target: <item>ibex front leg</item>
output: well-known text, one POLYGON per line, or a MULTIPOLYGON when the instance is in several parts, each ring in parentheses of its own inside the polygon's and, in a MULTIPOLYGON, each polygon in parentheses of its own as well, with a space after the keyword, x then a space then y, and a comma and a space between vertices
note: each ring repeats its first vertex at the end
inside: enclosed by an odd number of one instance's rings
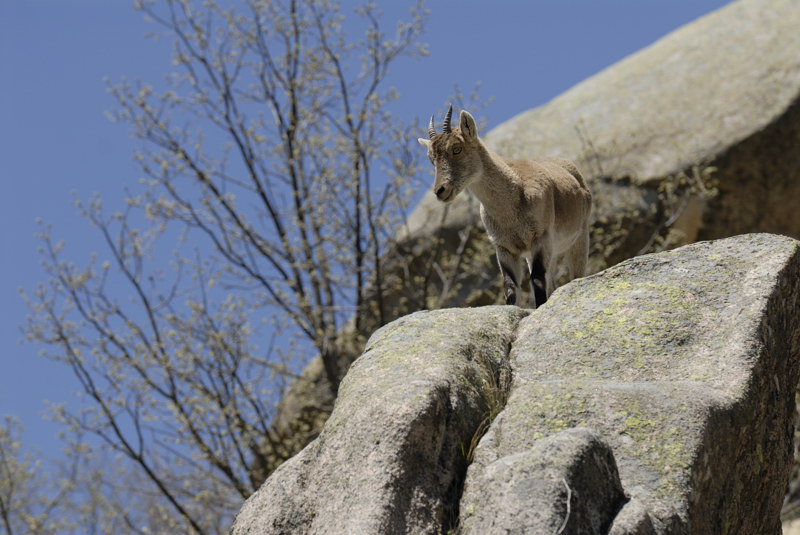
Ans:
POLYGON ((500 269, 503 276, 503 284, 505 300, 506 304, 511 305, 516 304, 517 296, 517 292, 519 288, 519 283, 522 279, 522 268, 521 257, 512 253, 503 247, 497 246, 496 253, 500 269))

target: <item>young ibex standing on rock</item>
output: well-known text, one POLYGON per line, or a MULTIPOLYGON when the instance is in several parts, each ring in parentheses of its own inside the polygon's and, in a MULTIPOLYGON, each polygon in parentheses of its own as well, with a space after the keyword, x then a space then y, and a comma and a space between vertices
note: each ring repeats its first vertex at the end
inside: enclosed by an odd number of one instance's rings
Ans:
POLYGON ((589 243, 588 219, 591 207, 591 193, 575 165, 566 159, 544 158, 533 160, 505 160, 489 150, 478 136, 475 120, 467 111, 461 111, 458 127, 451 129, 452 105, 443 122, 443 133, 437 135, 432 116, 429 126, 429 139, 420 138, 419 142, 428 148, 428 156, 435 168, 434 192, 440 201, 447 203, 468 187, 481 203, 480 214, 490 240, 495 247, 503 279, 506 304, 515 304, 517 291, 525 282, 523 275, 530 279, 532 307, 541 306, 555 289, 556 261, 563 256, 566 260, 570 279, 585 275, 589 243))

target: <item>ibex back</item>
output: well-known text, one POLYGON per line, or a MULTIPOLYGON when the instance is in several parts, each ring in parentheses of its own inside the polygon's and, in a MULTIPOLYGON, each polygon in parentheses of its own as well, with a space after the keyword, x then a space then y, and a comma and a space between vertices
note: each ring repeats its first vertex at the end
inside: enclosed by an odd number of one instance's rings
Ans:
POLYGON ((467 187, 481 203, 480 214, 490 240, 495 247, 503 279, 506 304, 516 304, 518 291, 530 281, 532 307, 541 306, 556 288, 556 267, 560 258, 565 259, 570 280, 585 275, 589 244, 589 216, 591 208, 591 194, 583 178, 573 163, 565 159, 545 158, 530 160, 505 160, 488 149, 478 136, 475 120, 467 111, 461 110, 458 127, 451 128, 452 105, 445 116, 442 133, 437 135, 432 116, 428 131, 429 139, 420 138, 419 142, 428 148, 428 156, 435 168, 434 192, 440 201, 449 203, 467 187))

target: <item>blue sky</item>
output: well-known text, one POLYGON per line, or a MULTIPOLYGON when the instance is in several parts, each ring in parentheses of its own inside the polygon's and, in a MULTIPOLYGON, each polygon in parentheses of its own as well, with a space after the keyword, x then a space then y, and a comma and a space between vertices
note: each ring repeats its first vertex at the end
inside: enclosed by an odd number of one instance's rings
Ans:
MULTIPOLYGON (((145 39, 145 34, 154 29, 124 0, 0 0, 0 201, 0 415, 17 414, 26 429, 25 442, 38 445, 48 453, 58 452, 55 436, 59 428, 42 420, 45 399, 56 401, 71 399, 77 384, 64 367, 38 356, 39 347, 20 343, 27 309, 17 289, 31 290, 46 278, 39 265, 36 218, 52 225, 57 237, 66 241, 68 257, 82 264, 92 251, 102 251, 96 233, 76 213, 70 192, 84 200, 99 191, 109 209, 122 204, 124 187, 135 185, 140 175, 131 158, 137 144, 129 135, 127 126, 110 122, 103 114, 115 105, 102 79, 117 81, 124 77, 157 83, 170 69, 170 42, 145 39)), ((654 41, 678 27, 728 3, 722 0, 492 0, 432 0, 424 41, 429 44, 430 58, 398 64, 389 81, 401 94, 395 109, 403 119, 426 118, 439 109, 456 84, 467 92, 480 80, 481 99, 495 98, 483 112, 490 128, 528 109, 541 105, 575 84, 654 41)), ((390 17, 404 15, 413 1, 379 2, 390 17)), ((350 14, 355 2, 343 1, 344 14, 350 14)))

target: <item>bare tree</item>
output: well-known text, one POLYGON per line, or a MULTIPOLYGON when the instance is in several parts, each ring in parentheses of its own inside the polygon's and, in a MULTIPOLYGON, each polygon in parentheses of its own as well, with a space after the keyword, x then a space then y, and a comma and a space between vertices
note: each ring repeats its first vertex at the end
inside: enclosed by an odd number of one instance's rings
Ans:
POLYGON ((112 524, 118 529, 216 533, 225 531, 233 514, 279 462, 292 453, 269 424, 284 385, 314 352, 321 356, 327 383, 334 395, 343 374, 338 354, 361 344, 365 324, 380 325, 386 321, 384 258, 411 196, 409 180, 417 172, 416 127, 394 119, 386 107, 398 95, 383 88, 390 66, 400 57, 426 54, 418 42, 424 18, 421 4, 387 36, 375 4, 367 4, 354 12, 363 30, 356 36, 337 3, 327 0, 246 0, 237 10, 209 1, 140 1, 136 7, 159 26, 159 36, 173 39, 175 69, 162 89, 130 81, 108 85, 119 106, 112 118, 131 125, 141 145, 135 156, 145 176, 142 187, 127 196, 125 211, 107 214, 99 197, 75 204, 97 229, 105 250, 83 267, 67 262, 61 245, 46 226, 42 234, 42 259, 51 279, 27 298, 32 311, 26 330, 29 340, 46 345, 48 356, 65 363, 81 384, 86 401, 77 412, 61 406, 55 415, 77 431, 89 433, 109 451, 118 454, 127 475, 103 481, 118 496, 122 480, 145 510, 130 510, 130 499, 112 524))
POLYGON ((8 535, 27 533, 57 533, 56 527, 48 522, 52 512, 62 504, 63 494, 58 492, 55 496, 48 496, 43 490, 49 490, 50 481, 38 470, 37 462, 31 454, 22 452, 20 438, 22 430, 17 420, 7 416, 0 427, 0 524, 8 535))
POLYGON ((89 527, 91 532, 98 524, 95 520, 102 516, 110 518, 103 513, 105 502, 101 500, 82 499, 93 494, 99 497, 98 489, 94 483, 92 469, 87 469, 94 456, 78 442, 70 441, 65 444, 64 455, 58 462, 44 463, 40 453, 22 447, 22 427, 16 418, 6 416, 0 423, 0 532, 8 535, 23 534, 45 535, 56 534, 86 533, 89 527))

